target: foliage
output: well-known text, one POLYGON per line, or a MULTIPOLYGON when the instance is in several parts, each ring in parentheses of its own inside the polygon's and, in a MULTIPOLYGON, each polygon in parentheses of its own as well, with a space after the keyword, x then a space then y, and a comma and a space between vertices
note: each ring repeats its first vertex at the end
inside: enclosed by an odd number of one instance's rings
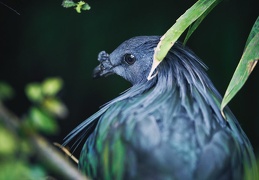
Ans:
POLYGON ((25 118, 25 124, 31 129, 47 133, 51 133, 52 134, 56 132, 57 132, 58 128, 57 123, 55 119, 55 117, 64 118, 67 114, 67 109, 65 105, 56 97, 57 93, 61 90, 63 82, 60 78, 49 78, 40 83, 31 83, 26 86, 25 91, 27 96, 34 104, 34 106, 30 108, 28 115, 25 118))
POLYGON ((0 85, 0 130, 0 164, 1 168, 0 175, 0 179, 36 179, 43 178, 48 175, 46 169, 43 164, 36 161, 35 163, 31 161, 34 157, 35 151, 34 147, 30 145, 30 139, 35 133, 42 132, 48 134, 52 134, 56 133, 58 129, 57 118, 65 117, 67 113, 66 107, 57 96, 62 87, 63 83, 60 78, 48 78, 41 83, 31 83, 26 86, 25 91, 28 98, 33 104, 29 111, 22 120, 20 129, 18 128, 11 118, 5 122, 5 112, 4 108, 1 104, 1 101, 9 99, 13 96, 14 92, 10 85, 1 81, 0 85))
POLYGON ((70 0, 65 0, 62 2, 62 6, 65 8, 67 8, 74 7, 77 12, 80 13, 81 13, 81 10, 90 10, 91 8, 88 3, 83 2, 85 1, 80 1, 76 3, 74 1, 70 0))
POLYGON ((22 138, 20 138, 15 135, 9 131, 0 124, 0 145, 1 143, 0 152, 0 160, 1 158, 0 165, 1 169, 0 174, 0 179, 26 179, 31 180, 46 176, 46 172, 40 164, 33 164, 29 162, 31 157, 32 151, 28 145, 28 143, 22 138))

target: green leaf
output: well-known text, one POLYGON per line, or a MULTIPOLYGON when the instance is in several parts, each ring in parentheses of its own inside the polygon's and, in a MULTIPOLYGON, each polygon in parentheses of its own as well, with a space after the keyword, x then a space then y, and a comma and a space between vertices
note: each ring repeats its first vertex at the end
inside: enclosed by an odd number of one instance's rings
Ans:
POLYGON ((61 78, 49 78, 45 80, 44 81, 42 84, 42 89, 43 95, 50 96, 55 96, 61 89, 63 85, 63 82, 61 78))
POLYGON ((32 83, 28 84, 25 88, 25 92, 28 98, 33 102, 38 102, 42 101, 43 97, 42 91, 41 84, 37 83, 32 83))
POLYGON ((162 61, 167 54, 168 52, 184 31, 195 21, 199 18, 205 13, 213 7, 221 0, 199 0, 182 15, 178 18, 175 24, 161 37, 160 41, 155 49, 154 55, 153 58, 153 63, 149 74, 147 79, 149 80, 153 78, 155 75, 153 75, 154 71, 156 68, 162 61))
POLYGON ((75 3, 71 0, 65 0, 62 2, 62 6, 65 8, 68 8, 73 7, 77 5, 77 3, 75 3))
POLYGON ((22 179, 26 179, 31 180, 30 175, 30 170, 27 164, 19 159, 13 159, 9 162, 1 163, 0 179, 3 180, 9 180, 22 179))
POLYGON ((0 124, 0 145, 1 143, 0 150, 0 156, 5 156, 14 154, 17 149, 17 143, 15 138, 13 134, 12 134, 8 131, 2 126, 0 124))
POLYGON ((36 129, 46 133, 51 134, 55 133, 58 129, 58 127, 55 120, 48 114, 42 110, 38 108, 34 107, 33 106, 30 110, 29 115, 29 120, 31 125, 36 129))
POLYGON ((46 177, 46 173, 42 167, 36 164, 30 165, 25 159, 19 158, 13 156, 13 158, 12 158, 7 161, 0 161, 0 165, 1 169, 0 174, 0 179, 3 180, 15 180, 19 179, 24 180, 38 180, 49 179, 47 178, 46 177))
POLYGON ((76 8, 75 8, 78 13, 81 13, 81 8, 82 10, 83 5, 85 5, 85 2, 83 1, 79 1, 77 4, 76 8))
POLYGON ((14 96, 14 92, 11 86, 4 82, 0 81, 0 100, 4 100, 12 98, 14 96))
POLYGON ((43 103, 44 108, 46 108, 46 110, 54 115, 59 117, 62 118, 66 117, 68 113, 68 111, 65 105, 59 100, 55 98, 47 98, 49 99, 45 99, 43 103))
POLYGON ((82 10, 90 10, 91 8, 89 4, 87 3, 86 3, 82 6, 82 10))
POLYGON ((75 7, 75 10, 79 13, 81 13, 81 10, 90 10, 91 8, 88 3, 83 2, 85 1, 80 1, 76 3, 73 2, 75 1, 69 0, 65 0, 62 2, 62 6, 66 8, 75 7))
POLYGON ((245 50, 230 82, 223 98, 221 105, 221 112, 224 116, 223 110, 224 108, 236 94, 243 86, 246 81, 256 65, 258 60, 259 60, 259 33, 258 22, 259 24, 258 18, 249 36, 249 39, 252 38, 249 42, 245 50), (253 34, 255 35, 250 35, 253 34))

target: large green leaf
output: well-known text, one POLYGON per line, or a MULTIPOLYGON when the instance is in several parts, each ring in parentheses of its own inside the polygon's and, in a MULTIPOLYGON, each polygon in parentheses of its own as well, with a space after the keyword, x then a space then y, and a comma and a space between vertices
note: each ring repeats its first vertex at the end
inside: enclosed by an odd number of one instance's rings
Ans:
POLYGON ((251 31, 246 44, 245 49, 242 56, 240 61, 233 75, 225 94, 221 104, 221 111, 224 116, 223 110, 224 108, 236 94, 242 87, 246 81, 253 70, 259 59, 259 17, 258 17, 251 31))
POLYGON ((162 61, 167 54, 168 52, 181 35, 191 24, 200 18, 199 22, 191 29, 192 33, 197 27, 203 19, 213 7, 221 1, 222 0, 199 0, 183 14, 177 19, 175 24, 161 37, 160 41, 155 49, 154 55, 153 58, 153 62, 149 75, 147 79, 149 80, 153 78, 154 77, 153 73, 156 68, 162 61))

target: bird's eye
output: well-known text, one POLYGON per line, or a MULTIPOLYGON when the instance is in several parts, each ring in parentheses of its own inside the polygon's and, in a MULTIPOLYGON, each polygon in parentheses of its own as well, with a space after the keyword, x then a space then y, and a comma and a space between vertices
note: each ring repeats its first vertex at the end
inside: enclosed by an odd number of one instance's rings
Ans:
POLYGON ((136 59, 134 55, 130 54, 126 54, 124 57, 124 61, 129 65, 131 65, 135 63, 136 59))

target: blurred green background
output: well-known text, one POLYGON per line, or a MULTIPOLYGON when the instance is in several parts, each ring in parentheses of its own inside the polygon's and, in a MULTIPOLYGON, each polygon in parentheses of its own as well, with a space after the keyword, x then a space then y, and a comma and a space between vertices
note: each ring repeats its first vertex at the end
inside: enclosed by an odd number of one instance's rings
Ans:
MULTIPOLYGON (((61 6, 62 1, 34 1, 28 0, 16 1, 0 1, 19 11, 20 16, 0 3, 0 20, 1 26, 0 47, 0 80, 8 82, 15 89, 15 97, 5 103, 11 110, 21 117, 26 113, 31 102, 25 97, 24 88, 30 82, 41 81, 48 77, 58 76, 64 80, 64 87, 59 96, 65 103, 69 110, 68 116, 64 119, 59 120, 60 130, 56 135, 46 137, 51 141, 62 143, 65 136, 82 121, 98 110, 100 106, 115 97, 128 88, 130 84, 119 77, 113 76, 96 80, 91 77, 92 71, 97 64, 97 56, 100 51, 104 50, 109 53, 125 40, 134 36, 143 35, 162 35, 173 25, 177 18, 197 1, 192 0, 136 1, 95 0, 87 2, 91 5, 91 11, 83 11, 80 15, 72 8, 66 9, 61 6)), ((208 73, 219 91, 223 95, 242 54, 243 48, 252 26, 259 14, 259 4, 258 0, 235 1, 225 0, 218 5, 206 18, 191 37, 187 44, 209 67, 208 73)), ((259 66, 254 71, 243 88, 229 105, 254 146, 255 151, 259 153, 259 78, 259 66)), ((79 147, 77 154, 81 151, 79 147)))

